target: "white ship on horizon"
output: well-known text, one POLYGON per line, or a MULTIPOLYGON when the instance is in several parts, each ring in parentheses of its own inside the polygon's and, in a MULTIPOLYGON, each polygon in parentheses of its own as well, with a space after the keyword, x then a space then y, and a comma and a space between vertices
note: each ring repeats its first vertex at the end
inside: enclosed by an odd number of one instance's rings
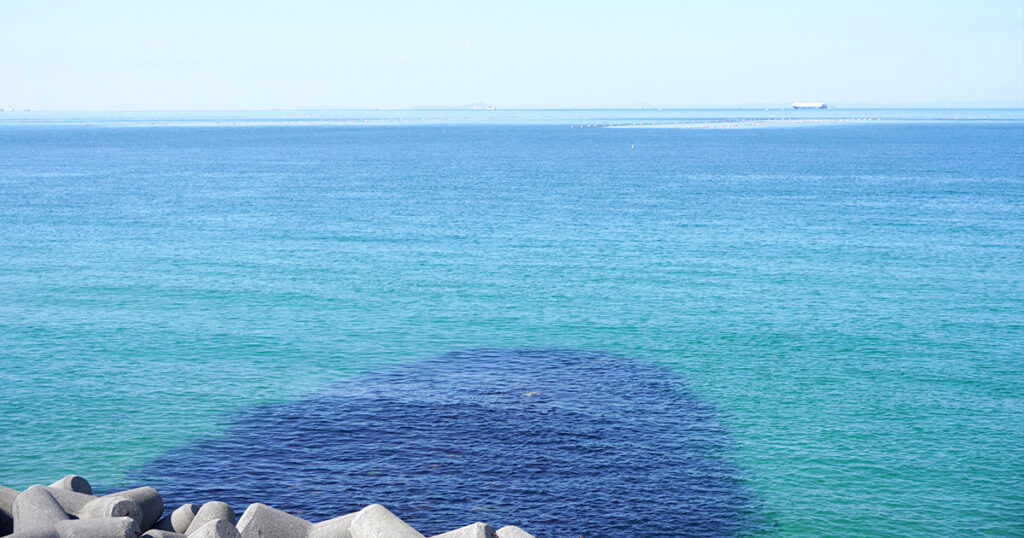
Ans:
POLYGON ((797 109, 828 109, 826 103, 822 102, 795 102, 792 104, 792 108, 797 109))

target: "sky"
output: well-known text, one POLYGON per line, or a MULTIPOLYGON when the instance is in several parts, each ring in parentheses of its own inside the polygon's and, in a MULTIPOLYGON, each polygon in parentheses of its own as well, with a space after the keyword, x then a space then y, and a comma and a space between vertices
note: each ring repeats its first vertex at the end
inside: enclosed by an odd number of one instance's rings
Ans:
POLYGON ((1024 0, 944 1, 699 1, 695 0, 573 1, 338 1, 178 0, 171 2, 140 1, 0 0, 0 107, 39 110, 168 110, 455 106, 483 103, 501 108, 564 107, 736 107, 786 105, 794 101, 824 101, 833 106, 1024 106, 1024 0))

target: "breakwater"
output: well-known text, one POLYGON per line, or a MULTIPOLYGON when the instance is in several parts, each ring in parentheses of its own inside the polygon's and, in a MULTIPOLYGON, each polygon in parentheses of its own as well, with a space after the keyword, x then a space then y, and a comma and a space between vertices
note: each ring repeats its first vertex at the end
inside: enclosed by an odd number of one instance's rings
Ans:
MULTIPOLYGON (((215 538, 424 538, 422 534, 380 504, 372 504, 352 513, 314 523, 261 503, 252 503, 239 518, 227 503, 212 500, 199 506, 190 503, 184 504, 167 513, 163 498, 153 487, 140 487, 95 497, 90 483, 79 475, 69 475, 48 486, 34 485, 22 491, 0 486, 0 535, 12 538, 215 538)), ((530 534, 515 526, 506 526, 496 531, 486 523, 477 522, 438 535, 434 538, 533 538, 530 534)))

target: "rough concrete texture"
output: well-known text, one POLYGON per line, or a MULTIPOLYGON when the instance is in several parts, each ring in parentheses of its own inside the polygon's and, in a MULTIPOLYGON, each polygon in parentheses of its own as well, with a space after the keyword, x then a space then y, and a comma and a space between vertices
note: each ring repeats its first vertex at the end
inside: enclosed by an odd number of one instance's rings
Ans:
POLYGON ((183 535, 193 520, 199 508, 193 504, 189 503, 183 505, 176 509, 170 514, 154 524, 153 529, 160 530, 175 532, 183 535))
POLYGON ((496 533, 498 538, 536 538, 517 526, 509 525, 498 529, 496 533))
POLYGON ((65 511, 72 516, 79 517, 84 508, 90 503, 98 498, 91 495, 79 493, 59 488, 48 487, 47 489, 53 496, 65 511))
POLYGON ((55 527, 43 527, 24 531, 22 531, 7 535, 5 538, 61 538, 55 527))
POLYGON ((352 538, 351 531, 351 525, 358 512, 355 512, 314 524, 308 534, 308 538, 352 538))
POLYGON ((87 494, 91 495, 93 493, 91 485, 85 478, 78 475, 68 475, 50 485, 53 488, 63 489, 79 493, 87 494))
POLYGON ((140 538, 183 538, 187 535, 171 531, 159 529, 154 528, 147 531, 142 534, 140 538))
POLYGON ((298 517, 286 513, 261 503, 253 503, 245 511, 239 520, 237 526, 242 538, 306 538, 311 528, 312 524, 298 517))
POLYGON ((45 486, 32 486, 17 496, 13 504, 14 533, 33 529, 53 527, 56 523, 70 519, 61 506, 45 486))
POLYGON ((58 523, 55 527, 60 538, 136 538, 140 536, 140 528, 136 521, 127 517, 120 517, 116 518, 103 518, 83 520, 71 520, 58 523))
POLYGON ((105 497, 101 498, 97 498, 84 506, 77 516, 81 519, 120 517, 128 517, 140 523, 141 528, 143 519, 143 510, 138 504, 130 500, 119 497, 105 497))
POLYGON ((21 493, 17 490, 0 485, 0 511, 10 515, 12 514, 13 505, 14 499, 21 493))
POLYGON ((491 526, 481 522, 477 522, 433 537, 434 538, 495 538, 496 534, 494 530, 491 526))
POLYGON ((372 504, 359 511, 353 519, 350 529, 352 538, 426 538, 422 535, 383 506, 378 504, 372 504))
POLYGON ((100 498, 117 498, 126 499, 137 504, 142 509, 141 519, 137 519, 141 528, 146 529, 151 528, 155 522, 159 520, 164 510, 164 504, 161 496, 154 488, 148 487, 138 487, 104 496, 100 498))
POLYGON ((35 528, 10 534, 6 538, 139 538, 140 532, 137 523, 129 518, 99 518, 101 519, 78 520, 72 519, 59 522, 53 525, 35 528))
POLYGON ((207 522, 187 535, 191 538, 240 538, 240 534, 232 522, 224 519, 216 519, 207 522))
POLYGON ((83 519, 111 517, 129 517, 141 523, 143 518, 143 511, 139 504, 126 498, 114 496, 95 497, 91 495, 83 494, 57 488, 46 487, 47 491, 51 493, 64 510, 69 515, 83 519))
MULTIPOLYGON (((164 508, 163 499, 154 488, 141 487, 97 497, 92 495, 89 483, 79 475, 68 475, 49 486, 35 485, 21 492, 0 485, 0 536, 7 538, 195 538, 425 538, 382 505, 372 504, 358 511, 314 524, 305 520, 261 503, 251 504, 238 520, 228 504, 217 501, 208 502, 197 508, 194 504, 182 505, 162 519, 164 508)), ((438 538, 535 538, 517 527, 507 526, 496 532, 489 525, 479 522, 433 537, 438 538)))
POLYGON ((200 508, 184 533, 187 535, 193 534, 196 530, 210 522, 218 520, 228 521, 232 527, 236 522, 236 516, 230 507, 225 503, 218 501, 212 501, 204 504, 200 508))
POLYGON ((0 536, 6 535, 13 532, 13 502, 20 492, 4 486, 0 486, 0 536))

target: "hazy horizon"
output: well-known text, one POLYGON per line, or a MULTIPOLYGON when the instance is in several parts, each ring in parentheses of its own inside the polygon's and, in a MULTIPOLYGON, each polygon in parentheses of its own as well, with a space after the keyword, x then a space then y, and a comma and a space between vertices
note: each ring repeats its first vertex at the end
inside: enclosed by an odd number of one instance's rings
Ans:
MULTIPOLYGON (((66 113, 141 112, 159 113, 214 112, 260 112, 373 111, 407 112, 423 111, 477 111, 481 112, 506 111, 626 111, 634 110, 661 111, 727 111, 731 110, 748 111, 781 111, 794 110, 790 104, 751 105, 661 106, 654 105, 638 106, 561 106, 503 107, 483 108, 474 104, 449 106, 421 105, 402 107, 341 106, 291 106, 235 108, 126 108, 66 109, 0 108, 0 112, 6 113, 21 112, 66 113)), ((1024 110, 1024 104, 939 105, 935 104, 911 105, 835 105, 827 102, 828 108, 821 111, 892 110, 1024 110)))
POLYGON ((211 6, 192 0, 173 4, 140 4, 110 0, 83 5, 63 0, 12 1, 0 13, 0 108, 57 111, 148 111, 462 108, 477 102, 503 109, 678 108, 782 108, 795 101, 823 101, 836 108, 1024 108, 1024 3, 1000 0, 977 5, 942 2, 828 4, 791 0, 770 5, 744 1, 726 5, 653 1, 626 6, 608 2, 521 3, 515 6, 449 1, 428 4, 396 0, 370 5, 306 1, 289 4, 226 2, 211 6))

